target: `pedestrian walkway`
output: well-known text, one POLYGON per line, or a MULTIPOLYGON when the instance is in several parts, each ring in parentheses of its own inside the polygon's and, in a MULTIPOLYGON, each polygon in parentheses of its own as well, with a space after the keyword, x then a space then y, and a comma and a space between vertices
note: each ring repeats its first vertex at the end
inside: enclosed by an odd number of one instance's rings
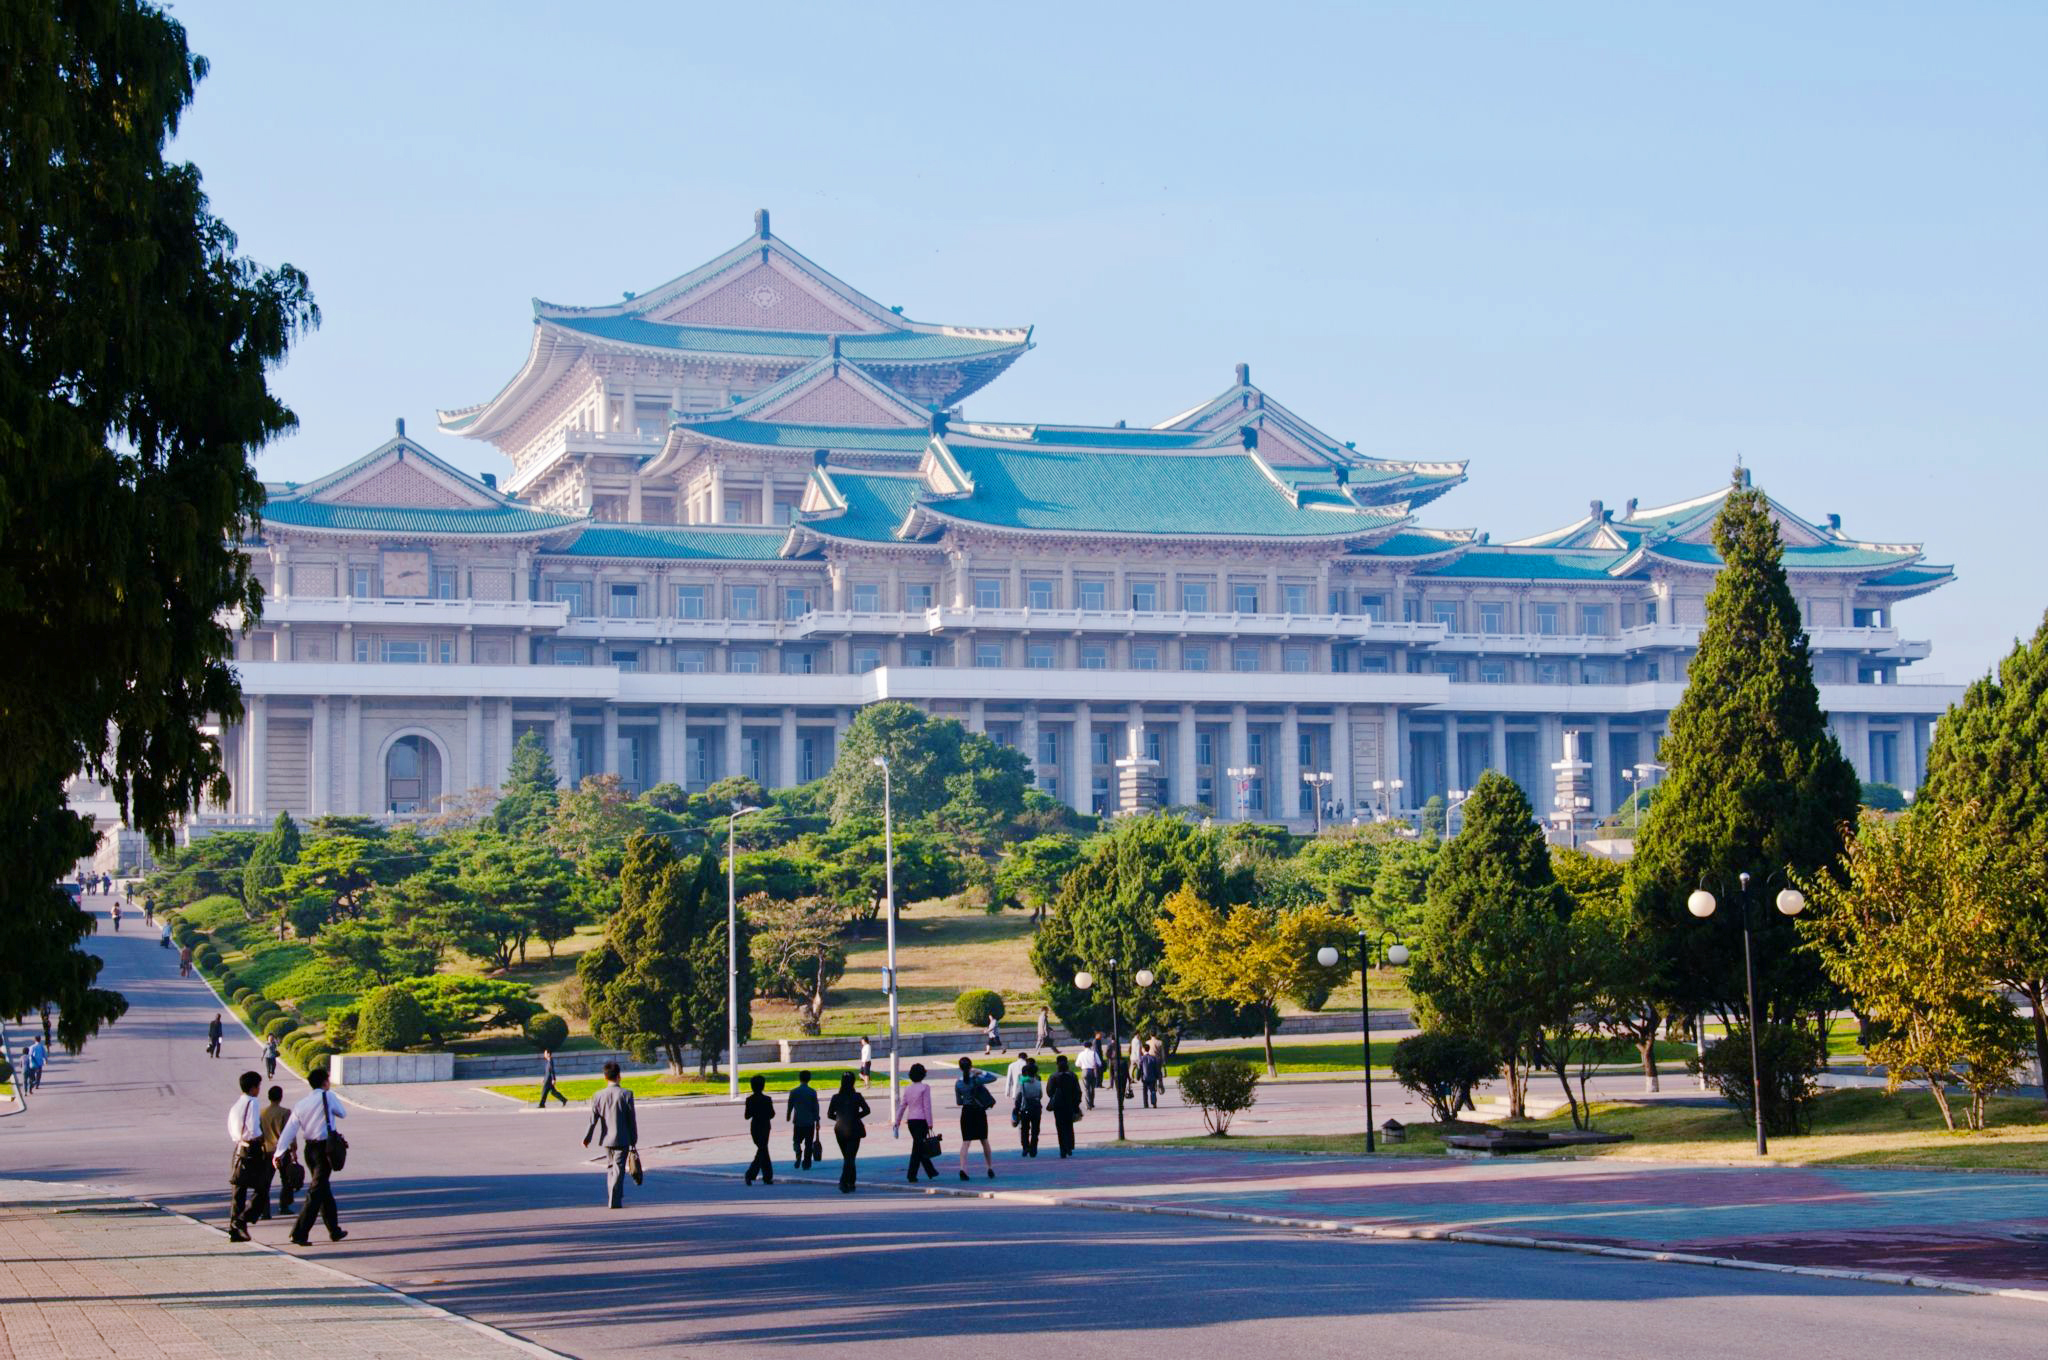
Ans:
POLYGON ((43 1360, 130 1360, 289 1357, 455 1357, 548 1356, 556 1353, 318 1265, 252 1245, 230 1244, 224 1235, 178 1214, 81 1186, 0 1179, 0 1357, 43 1360))

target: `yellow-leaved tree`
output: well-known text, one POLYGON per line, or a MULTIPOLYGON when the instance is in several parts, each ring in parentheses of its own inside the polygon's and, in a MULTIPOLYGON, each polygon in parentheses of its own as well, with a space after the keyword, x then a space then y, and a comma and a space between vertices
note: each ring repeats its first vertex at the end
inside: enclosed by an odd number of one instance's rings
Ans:
POLYGON ((1292 909, 1249 904, 1220 908, 1184 885, 1162 904, 1159 931, 1175 995, 1190 1002, 1213 1002, 1258 1010, 1268 1075, 1277 1074, 1271 1035, 1281 999, 1294 993, 1325 994, 1342 972, 1321 967, 1314 956, 1323 945, 1352 939, 1356 929, 1321 903, 1292 909))

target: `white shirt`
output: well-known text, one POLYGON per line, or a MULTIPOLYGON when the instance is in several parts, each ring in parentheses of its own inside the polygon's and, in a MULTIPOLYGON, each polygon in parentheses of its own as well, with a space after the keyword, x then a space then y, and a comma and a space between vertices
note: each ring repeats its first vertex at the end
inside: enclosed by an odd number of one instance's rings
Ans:
POLYGON ((260 1107, 257 1096, 243 1095, 236 1100, 228 1113, 226 1126, 231 1142, 237 1145, 249 1141, 260 1141, 262 1137, 260 1117, 260 1107))
POLYGON ((872 1053, 871 1044, 868 1039, 863 1038, 860 1045, 860 1061, 865 1064, 872 1061, 872 1053))
POLYGON ((1084 1045, 1079 1050, 1075 1060, 1075 1065, 1079 1070, 1086 1072, 1098 1070, 1101 1065, 1100 1061, 1092 1049, 1084 1045))
POLYGON ((336 1120, 347 1116, 346 1107, 324 1088, 311 1092, 294 1105, 278 1140, 279 1155, 294 1145, 298 1137, 303 1136, 308 1142, 323 1140, 330 1135, 329 1115, 336 1120))
POLYGON ((1014 1098, 1017 1083, 1022 1077, 1026 1060, 1024 1056, 1020 1055, 1007 1067, 1004 1084, 1005 1098, 1014 1098))

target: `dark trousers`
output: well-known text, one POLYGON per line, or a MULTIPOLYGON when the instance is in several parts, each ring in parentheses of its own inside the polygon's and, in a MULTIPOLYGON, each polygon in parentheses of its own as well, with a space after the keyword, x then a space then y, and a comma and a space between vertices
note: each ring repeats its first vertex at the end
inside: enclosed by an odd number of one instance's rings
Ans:
POLYGON ((764 1128, 756 1128, 751 1131, 756 1150, 753 1160, 748 1169, 745 1176, 746 1183, 751 1185, 758 1174, 768 1185, 773 1183, 773 1168, 768 1149, 769 1131, 764 1128))
POLYGON ((252 1221, 266 1220, 272 1217, 271 1206, 271 1187, 277 1176, 277 1170, 268 1153, 261 1153, 257 1159, 257 1171, 260 1179, 255 1191, 255 1212, 250 1216, 252 1221))
POLYGON ((1090 1109, 1094 1108, 1096 1093, 1101 1084, 1101 1076, 1099 1070, 1091 1069, 1086 1074, 1084 1084, 1086 1107, 1090 1109))
POLYGON ((1072 1155, 1075 1145, 1073 1115, 1056 1109, 1053 1113, 1060 1156, 1064 1158, 1072 1155))
POLYGON ((276 1069, 277 1059, 272 1056, 265 1056, 264 1060, 266 1077, 274 1077, 276 1069))
POLYGON ((839 1183, 842 1191, 849 1192, 854 1190, 856 1182, 856 1162, 863 1135, 835 1130, 835 1136, 842 1158, 842 1167, 839 1183))
POLYGON ((798 1169, 805 1169, 812 1165, 817 1155, 818 1128, 817 1124, 795 1124, 792 1129, 792 1145, 795 1163, 798 1169))
POLYGON ((219 1058, 222 1047, 222 1038, 217 1035, 210 1035, 207 1047, 208 1054, 213 1057, 219 1058))
POLYGON ((287 1151, 284 1167, 272 1167, 277 1176, 278 1188, 277 1211, 280 1215, 293 1213, 294 1186, 294 1178, 303 1178, 303 1168, 299 1166, 295 1155, 287 1151))
POLYGON ((325 1140, 308 1140, 305 1144, 305 1160, 308 1177, 305 1201, 295 1221, 291 1236, 301 1242, 306 1241, 316 1218, 322 1221, 330 1236, 340 1233, 336 1201, 330 1184, 332 1172, 325 1140))
POLYGON ((607 1159, 606 1180, 608 1208, 623 1208, 623 1187, 628 1177, 627 1164, 630 1148, 607 1148, 607 1159))
POLYGON ((1018 1109, 1018 1127, 1022 1156, 1036 1158, 1042 1123, 1042 1106, 1027 1104, 1018 1109))
POLYGON ((545 1108, 550 1093, 565 1106, 568 1102, 556 1085, 554 1075, 550 1073, 544 1076, 543 1088, 539 1100, 539 1108, 545 1108))
POLYGON ((936 1179, 937 1175, 928 1137, 930 1126, 926 1120, 908 1120, 908 1126, 912 1134, 912 1142, 906 1179, 914 1183, 921 1167, 929 1179, 936 1179))
POLYGON ((1162 1084, 1159 1080, 1148 1080, 1142 1084, 1143 1106, 1150 1108, 1157 1108, 1162 1084))
POLYGON ((229 1181, 233 1191, 229 1228, 231 1238, 237 1240, 247 1239, 247 1223, 267 1215, 267 1184, 260 1170, 265 1161, 260 1141, 238 1145, 232 1156, 229 1181))

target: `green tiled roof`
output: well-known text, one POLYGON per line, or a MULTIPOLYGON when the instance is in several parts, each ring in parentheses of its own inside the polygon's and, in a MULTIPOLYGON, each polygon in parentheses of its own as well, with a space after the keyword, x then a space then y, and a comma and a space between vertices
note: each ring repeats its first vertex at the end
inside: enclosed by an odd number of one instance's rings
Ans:
POLYGON ((1426 569, 1417 575, 1432 577, 1516 580, 1609 580, 1609 568, 1626 555, 1607 550, 1531 549, 1481 546, 1439 567, 1426 569))
POLYGON ((1413 532, 1398 532, 1369 549, 1369 555, 1391 557, 1418 557, 1433 556, 1468 546, 1465 541, 1446 539, 1432 535, 1413 532))
MULTIPOLYGON (((546 323, 598 338, 644 346, 699 352, 734 353, 812 359, 827 355, 830 345, 826 335, 776 331, 677 325, 645 321, 636 317, 548 317, 546 323)), ((1021 349, 1023 342, 903 331, 874 334, 845 334, 840 337, 841 354, 857 363, 894 363, 969 359, 1021 349)))
POLYGON ((1071 452, 1023 448, 1011 450, 957 444, 952 451, 976 485, 972 496, 935 504, 938 513, 979 523, 1049 531, 1292 538, 1331 537, 1367 532, 1390 525, 1397 517, 1296 508, 1248 456, 1236 453, 1186 456, 1071 452))
POLYGON ((282 500, 267 504, 260 517, 267 524, 320 529, 388 532, 398 534, 431 535, 477 534, 482 535, 526 533, 573 526, 579 519, 515 506, 450 509, 362 506, 303 500, 282 500))
POLYGON ((1953 575, 1953 568, 1945 566, 1916 565, 1869 578, 1863 583, 1870 586, 1889 587, 1904 587, 1930 584, 1946 580, 1953 575))
POLYGON ((682 426, 683 430, 722 440, 752 445, 814 449, 818 448, 919 454, 932 437, 926 429, 883 426, 788 424, 765 421, 729 420, 693 423, 682 426))
MULTIPOLYGON (((1831 545, 1788 547, 1783 550, 1784 565, 1789 569, 1840 569, 1902 565, 1915 555, 1910 551, 1887 551, 1853 545, 1831 545)), ((1703 565, 1720 565, 1719 555, 1711 544, 1667 541, 1646 545, 1651 553, 1672 560, 1703 565)))
POLYGON ((583 531, 569 546, 555 555, 588 557, 687 560, 731 560, 759 561, 776 559, 787 537, 786 531, 778 528, 722 528, 691 526, 625 525, 592 527, 583 531))
POLYGON ((1164 431, 1141 428, 1030 426, 1030 443, 1060 447, 1118 449, 1188 449, 1214 441, 1214 436, 1208 432, 1164 431))
POLYGON ((829 472, 832 482, 844 498, 847 507, 843 514, 806 523, 807 527, 830 536, 876 542, 897 541, 895 531, 902 524, 909 509, 924 488, 922 480, 905 477, 867 476, 832 467, 829 472))

